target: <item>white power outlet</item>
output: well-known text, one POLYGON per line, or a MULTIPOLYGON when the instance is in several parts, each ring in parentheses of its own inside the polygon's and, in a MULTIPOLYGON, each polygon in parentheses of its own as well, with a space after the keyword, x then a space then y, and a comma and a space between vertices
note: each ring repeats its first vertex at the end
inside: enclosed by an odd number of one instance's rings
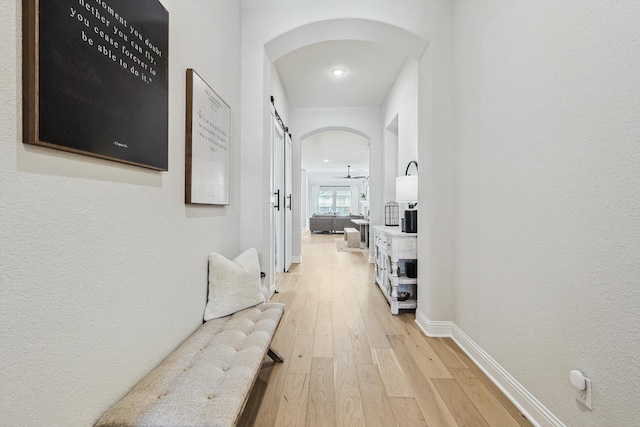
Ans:
POLYGON ((575 390, 575 397, 577 401, 585 406, 592 411, 592 402, 591 383, 590 379, 585 378, 585 386, 584 390, 575 390))

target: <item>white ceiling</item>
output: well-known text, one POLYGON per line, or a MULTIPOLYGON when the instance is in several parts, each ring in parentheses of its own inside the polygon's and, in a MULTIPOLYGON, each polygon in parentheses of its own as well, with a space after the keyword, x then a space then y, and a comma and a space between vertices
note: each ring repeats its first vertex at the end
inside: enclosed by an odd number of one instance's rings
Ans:
MULTIPOLYGON (((378 107, 382 105, 402 68, 407 60, 407 56, 380 44, 361 41, 345 40, 315 43, 296 50, 278 59, 275 65, 291 108, 329 108, 378 107), (345 75, 338 77, 330 73, 337 68, 345 70, 345 75)), ((307 170, 309 183, 322 183, 345 184, 349 180, 332 178, 347 175, 347 166, 351 165, 350 176, 369 176, 369 142, 363 137, 346 131, 326 131, 309 137, 302 142, 302 168, 307 170)))
POLYGON ((380 44, 361 41, 343 40, 345 41, 329 41, 312 44, 294 51, 277 60, 275 64, 290 106, 294 108, 301 107, 374 107, 381 106, 408 57, 380 44), (345 75, 338 77, 332 75, 331 71, 336 68, 345 69, 345 75))
POLYGON ((335 130, 331 130, 315 134, 302 141, 302 168, 306 170, 309 182, 316 183, 342 185, 349 184, 349 180, 345 178, 348 174, 352 177, 369 175, 369 141, 365 138, 351 132, 335 130))

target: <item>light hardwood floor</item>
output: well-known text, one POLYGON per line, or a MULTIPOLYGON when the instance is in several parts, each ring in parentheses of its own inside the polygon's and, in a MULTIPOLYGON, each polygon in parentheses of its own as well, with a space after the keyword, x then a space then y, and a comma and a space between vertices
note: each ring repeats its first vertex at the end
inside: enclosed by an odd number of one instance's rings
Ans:
POLYGON ((278 275, 276 301, 287 305, 272 345, 285 359, 284 364, 276 364, 266 358, 238 425, 275 427, 292 426, 358 426, 503 427, 532 425, 468 357, 449 339, 426 337, 415 324, 415 313, 407 311, 395 316, 391 315, 387 301, 374 283, 373 267, 361 253, 336 251, 335 240, 343 235, 332 235, 303 233, 303 263, 294 265, 290 273, 278 275))

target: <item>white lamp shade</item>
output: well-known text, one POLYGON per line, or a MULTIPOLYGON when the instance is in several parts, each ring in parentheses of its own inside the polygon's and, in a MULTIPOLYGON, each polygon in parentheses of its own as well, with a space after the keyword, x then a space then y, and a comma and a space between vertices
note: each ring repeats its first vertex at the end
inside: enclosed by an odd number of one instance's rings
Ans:
POLYGON ((407 176, 402 176, 396 177, 396 200, 399 202, 418 202, 418 175, 409 175, 407 176))

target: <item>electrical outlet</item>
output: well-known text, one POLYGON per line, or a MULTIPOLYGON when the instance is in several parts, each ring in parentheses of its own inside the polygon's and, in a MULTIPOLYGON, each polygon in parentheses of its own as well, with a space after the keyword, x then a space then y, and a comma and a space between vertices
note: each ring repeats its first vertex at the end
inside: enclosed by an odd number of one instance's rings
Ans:
POLYGON ((592 410, 592 402, 591 383, 590 379, 585 378, 585 386, 584 390, 575 390, 575 397, 577 401, 585 406, 590 410, 592 410))

